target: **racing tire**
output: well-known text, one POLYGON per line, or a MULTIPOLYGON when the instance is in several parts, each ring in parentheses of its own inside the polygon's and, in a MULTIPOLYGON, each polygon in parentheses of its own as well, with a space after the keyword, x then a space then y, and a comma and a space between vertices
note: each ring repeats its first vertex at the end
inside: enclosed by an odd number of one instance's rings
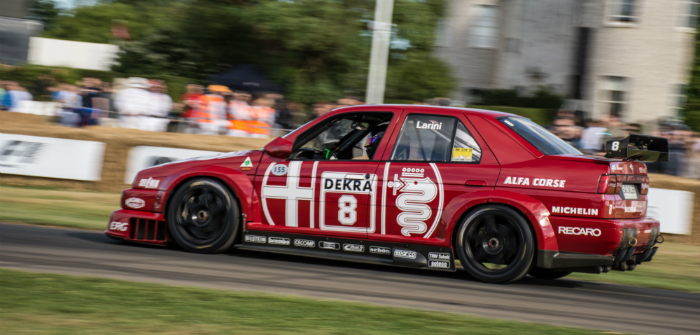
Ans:
POLYGON ((519 213, 508 207, 500 205, 488 205, 479 208, 468 215, 461 223, 457 231, 456 249, 461 263, 468 274, 474 278, 483 282, 504 284, 509 283, 522 279, 530 270, 534 257, 534 248, 535 244, 533 234, 529 225, 519 213))
POLYGON ((228 250, 232 245, 239 230, 240 220, 240 210, 237 200, 226 187, 219 182, 209 179, 194 179, 187 182, 178 189, 172 197, 166 212, 166 218, 169 232, 175 242, 188 251, 198 253, 219 253, 228 250))
POLYGON ((553 280, 557 279, 562 278, 572 273, 568 271, 559 271, 552 269, 547 269, 534 267, 530 270, 529 275, 538 279, 542 279, 553 280))

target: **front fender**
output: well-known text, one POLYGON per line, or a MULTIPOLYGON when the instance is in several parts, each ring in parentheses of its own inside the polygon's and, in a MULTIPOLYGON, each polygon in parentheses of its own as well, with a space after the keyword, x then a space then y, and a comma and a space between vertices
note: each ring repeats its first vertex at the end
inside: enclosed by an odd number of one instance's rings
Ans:
MULTIPOLYGON (((168 189, 168 197, 174 194, 174 190, 183 182, 189 179, 200 177, 210 177, 219 179, 232 189, 239 201, 241 212, 246 215, 247 220, 252 220, 252 216, 254 203, 254 191, 253 182, 255 177, 254 173, 248 174, 230 168, 222 165, 204 165, 181 171, 165 178, 162 183, 162 189, 168 189)), ((170 199, 163 199, 163 203, 168 204, 170 199)))
POLYGON ((489 203, 498 203, 511 206, 521 211, 528 219, 531 223, 537 237, 537 241, 538 249, 545 250, 559 250, 554 230, 551 225, 549 219, 550 213, 545 206, 538 200, 529 196, 510 191, 495 189, 489 198, 489 203))

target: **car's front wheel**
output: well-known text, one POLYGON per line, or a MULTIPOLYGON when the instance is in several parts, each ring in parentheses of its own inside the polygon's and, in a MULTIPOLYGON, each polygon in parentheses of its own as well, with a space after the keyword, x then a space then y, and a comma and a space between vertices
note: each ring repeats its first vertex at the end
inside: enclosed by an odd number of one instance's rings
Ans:
POLYGON ((525 276, 530 269, 534 256, 534 237, 528 224, 519 213, 508 207, 500 205, 487 205, 476 210, 468 215, 461 223, 457 231, 456 249, 462 265, 471 276, 481 281, 492 283, 507 283, 519 280, 525 276))
POLYGON ((166 212, 166 219, 168 223, 169 232, 175 242, 188 251, 200 253, 212 253, 223 252, 230 248, 234 241, 237 233, 240 220, 240 210, 237 202, 229 190, 219 182, 211 179, 194 179, 187 182, 178 189, 172 197, 166 212))

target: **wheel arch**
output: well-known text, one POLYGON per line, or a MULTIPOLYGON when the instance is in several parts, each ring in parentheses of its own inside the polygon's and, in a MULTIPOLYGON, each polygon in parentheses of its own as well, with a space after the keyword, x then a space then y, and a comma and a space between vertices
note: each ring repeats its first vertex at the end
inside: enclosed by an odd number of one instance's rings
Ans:
MULTIPOLYGON (((169 188, 168 196, 163 207, 163 213, 167 215, 167 207, 171 204, 173 195, 184 185, 189 181, 200 178, 205 179, 211 179, 220 182, 233 196, 239 207, 241 214, 245 214, 249 219, 251 216, 253 187, 253 183, 248 178, 248 176, 240 172, 220 167, 213 167, 213 169, 201 169, 201 167, 194 171, 186 171, 174 177, 169 188), (241 185, 240 181, 241 177, 245 178, 249 185, 241 185), (241 194, 251 194, 251 199, 239 196, 241 194), (231 176, 237 176, 232 179, 231 176)), ((241 222, 241 230, 246 222, 241 222)))
POLYGON ((536 240, 537 249, 550 250, 558 250, 558 246, 555 234, 549 220, 550 213, 542 202, 532 197, 523 194, 505 190, 500 190, 496 189, 489 198, 488 204, 501 204, 513 208, 524 217, 534 231, 536 240))
POLYGON ((550 213, 540 201, 531 197, 522 194, 509 191, 503 191, 495 190, 489 196, 487 200, 481 201, 474 203, 464 204, 461 209, 461 213, 453 223, 450 232, 451 236, 449 238, 450 243, 453 248, 457 245, 457 230, 460 223, 473 212, 485 206, 495 204, 505 206, 514 210, 526 220, 532 230, 535 238, 537 249, 558 250, 557 242, 552 228, 548 218, 550 213))

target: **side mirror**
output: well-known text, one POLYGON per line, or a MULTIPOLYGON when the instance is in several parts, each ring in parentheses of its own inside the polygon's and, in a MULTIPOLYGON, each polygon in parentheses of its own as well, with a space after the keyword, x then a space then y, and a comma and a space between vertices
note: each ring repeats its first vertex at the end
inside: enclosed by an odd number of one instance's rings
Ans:
POLYGON ((264 152, 270 156, 281 159, 285 159, 291 154, 293 143, 290 142, 282 137, 279 137, 264 146, 264 152))

